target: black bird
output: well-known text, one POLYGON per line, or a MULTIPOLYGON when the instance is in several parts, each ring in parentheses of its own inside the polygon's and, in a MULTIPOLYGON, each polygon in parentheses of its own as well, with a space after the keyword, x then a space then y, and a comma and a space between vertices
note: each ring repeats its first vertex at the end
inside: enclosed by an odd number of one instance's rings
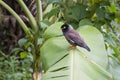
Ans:
POLYGON ((61 26, 61 27, 63 34, 68 42, 72 45, 73 49, 74 48, 77 46, 83 47, 84 48, 88 50, 89 52, 90 50, 90 49, 84 41, 80 36, 78 32, 75 30, 71 28, 69 24, 66 23, 61 26))

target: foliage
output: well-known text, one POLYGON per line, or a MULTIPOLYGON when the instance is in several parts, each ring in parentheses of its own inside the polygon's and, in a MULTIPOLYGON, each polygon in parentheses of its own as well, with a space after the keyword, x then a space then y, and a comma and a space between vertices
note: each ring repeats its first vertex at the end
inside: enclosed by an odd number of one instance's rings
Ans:
MULTIPOLYGON (((2 0, 0 0, 0 4, 6 8, 16 19, 20 24, 22 29, 23 29, 26 34, 26 36, 18 41, 18 43, 19 47, 12 49, 11 53, 15 55, 9 56, 10 57, 1 58, 6 67, 4 68, 6 68, 11 64, 14 68, 16 66, 15 71, 14 71, 10 74, 19 73, 20 73, 20 80, 21 79, 26 76, 23 72, 28 75, 30 76, 29 70, 31 70, 30 65, 30 62, 25 68, 24 66, 26 65, 22 65, 21 69, 25 69, 25 72, 18 69, 21 62, 22 61, 26 63, 26 61, 31 62, 32 64, 33 74, 39 72, 42 73, 42 69, 45 73, 42 78, 44 80, 53 79, 61 78, 65 80, 70 80, 68 79, 72 77, 69 74, 72 68, 70 67, 74 67, 76 66, 71 66, 70 63, 75 62, 78 64, 75 69, 77 71, 71 73, 75 75, 73 79, 77 78, 81 76, 76 76, 80 73, 82 76, 82 79, 91 80, 97 80, 95 79, 100 76, 100 79, 110 80, 108 79, 119 80, 120 78, 119 76, 120 72, 119 73, 120 65, 120 34, 120 30, 119 26, 120 22, 120 18, 119 0, 86 0, 54 0, 42 1, 42 3, 46 3, 42 11, 41 7, 42 8, 41 0, 36 0, 36 9, 37 15, 36 13, 36 18, 32 15, 30 11, 23 1, 24 0, 18 0, 16 1, 20 6, 25 14, 29 24, 29 28, 16 12, 2 0), (63 23, 62 22, 66 22, 70 24, 81 33, 81 35, 95 52, 91 52, 91 54, 87 52, 80 48, 79 47, 79 51, 77 50, 66 51, 69 45, 61 35, 60 27, 63 23), (32 57, 32 62, 31 59, 26 60, 29 55, 29 53, 32 57), (104 45, 103 38, 101 34, 102 33, 104 37, 105 44, 104 45), (18 55, 19 54, 21 61, 17 56, 16 58, 16 54, 18 55), (96 77, 91 75, 92 74, 96 75, 98 76, 96 77), (75 56, 76 57, 71 59, 68 57, 74 57, 75 56), (10 62, 10 64, 6 63, 5 61, 10 62), (95 54, 98 53, 101 52, 101 54, 95 54), (42 62, 43 66, 42 68, 41 64, 42 62), (58 74, 63 74, 64 72, 64 75, 60 75, 58 74), (26 69, 27 66, 30 68, 26 69), (75 72, 78 71, 80 72, 78 73, 75 72), (82 68, 79 70, 79 67, 82 68), (14 63, 17 65, 12 64, 14 63), (95 26, 93 27, 90 26, 95 26), (106 53, 107 50, 107 55, 106 53), (112 79, 111 77, 112 74, 112 79)), ((18 77, 9 74, 11 79, 11 77, 18 77)), ((7 56, 2 52, 1 50, 1 53, 3 56, 7 56)), ((9 72, 4 69, 0 71, 7 72, 9 72)), ((37 74, 36 77, 33 75, 34 79, 37 80, 37 74)), ((1 75, 3 79, 3 76, 5 79, 4 75, 1 75)), ((8 67, 11 69, 12 71, 12 67, 8 67)))
POLYGON ((15 55, 3 57, 0 57, 0 79, 3 80, 17 80, 15 79, 20 80, 28 80, 26 79, 32 80, 31 72, 32 73, 33 72, 31 68, 32 58, 32 57, 30 54, 25 57, 27 58, 22 59, 24 58, 20 58, 20 56, 15 56, 15 55))
POLYGON ((104 45, 104 41, 103 37, 99 31, 95 28, 91 26, 83 26, 78 29, 81 35, 85 40, 90 47, 91 48, 91 52, 87 52, 87 51, 83 49, 78 47, 78 48, 74 50, 70 50, 69 47, 70 46, 64 38, 63 36, 59 37, 56 37, 56 36, 61 34, 61 30, 58 28, 54 26, 57 25, 55 26, 59 25, 57 26, 64 24, 62 23, 55 23, 46 30, 46 34, 45 35, 47 40, 44 44, 41 49, 41 53, 42 53, 41 57, 43 64, 44 70, 46 71, 44 75, 43 76, 42 80, 62 80, 60 79, 69 80, 82 80, 94 80, 99 79, 108 80, 112 78, 111 74, 108 73, 106 69, 108 65, 107 56, 104 45), (56 33, 57 30, 57 34, 53 36, 50 37, 51 34, 56 33), (54 28, 54 31, 51 32, 52 28, 54 28), (92 75, 95 74, 96 76, 92 75), (102 57, 102 61, 101 59, 102 57), (95 38, 96 37, 98 38, 95 38), (97 43, 99 44, 96 44, 97 43), (81 75, 83 76, 80 76, 81 75))
MULTIPOLYGON (((87 5, 85 1, 78 2, 80 1, 76 2, 72 0, 68 0, 69 3, 66 3, 66 1, 63 1, 61 4, 61 1, 57 0, 51 1, 53 0, 49 0, 48 7, 50 7, 45 9, 51 9, 51 11, 49 11, 47 15, 50 13, 50 16, 48 18, 51 22, 51 19, 53 23, 54 20, 59 21, 61 21, 61 18, 64 18, 66 21, 67 22, 73 25, 74 28, 77 28, 79 24, 79 26, 88 25, 92 25, 99 29, 102 33, 103 33, 106 46, 106 48, 108 51, 109 63, 110 63, 109 67, 111 68, 111 71, 114 76, 113 78, 116 80, 119 80, 119 76, 116 76, 120 73, 119 70, 119 66, 120 47, 119 49, 120 44, 120 40, 119 36, 120 32, 119 24, 120 24, 119 20, 120 20, 118 16, 120 15, 118 5, 116 6, 117 3, 113 1, 107 0, 97 0, 99 1, 93 0, 89 0, 87 5), (53 4, 52 9, 50 5, 53 4), (57 6, 55 5, 56 3, 57 5, 57 6), (58 12, 59 10, 59 14, 58 12), (52 16, 52 19, 51 18, 52 16)), ((52 35, 48 34, 49 36, 49 38, 55 36, 55 34, 58 34, 56 30, 54 34, 52 31, 52 35)), ((45 33, 45 35, 47 31, 54 30, 54 27, 50 29, 48 28, 45 33)), ((47 73, 49 74, 49 69, 47 73)), ((56 26, 58 25, 53 25, 56 26)), ((46 36, 45 37, 46 39, 46 36)))

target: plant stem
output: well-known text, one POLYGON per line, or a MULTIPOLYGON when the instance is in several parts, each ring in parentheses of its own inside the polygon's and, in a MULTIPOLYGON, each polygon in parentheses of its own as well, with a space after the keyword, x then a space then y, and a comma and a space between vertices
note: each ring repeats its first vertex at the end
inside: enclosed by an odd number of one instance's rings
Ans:
POLYGON ((36 0, 36 4, 37 8, 36 6, 37 10, 37 20, 38 22, 42 21, 42 17, 43 19, 42 14, 42 7, 41 0, 36 0))
POLYGON ((35 19, 28 8, 27 7, 23 1, 24 0, 16 0, 20 5, 25 13, 27 17, 28 17, 30 22, 29 22, 31 26, 35 32, 36 34, 38 31, 38 27, 35 19))
POLYGON ((0 54, 6 58, 7 56, 6 57, 5 53, 3 53, 0 49, 0 54))
MULTIPOLYGON (((35 49, 34 47, 35 52, 34 50, 35 54, 33 53, 34 54, 33 59, 34 60, 33 63, 33 69, 34 73, 33 71, 33 76, 34 80, 39 80, 41 77, 40 73, 41 74, 42 74, 41 70, 42 72, 41 67, 40 53, 40 48, 38 44, 36 43, 38 43, 38 39, 39 33, 37 33, 34 35, 35 41, 34 39, 34 43, 35 49)), ((36 0, 36 4, 37 14, 37 23, 39 24, 42 20, 42 7, 41 0, 36 0)), ((40 25, 39 25, 40 27, 42 26, 40 25)))
POLYGON ((14 16, 21 26, 26 34, 29 36, 31 37, 29 38, 33 38, 33 36, 29 29, 28 29, 26 25, 16 12, 4 2, 5 1, 0 0, 0 4, 4 7, 14 16))

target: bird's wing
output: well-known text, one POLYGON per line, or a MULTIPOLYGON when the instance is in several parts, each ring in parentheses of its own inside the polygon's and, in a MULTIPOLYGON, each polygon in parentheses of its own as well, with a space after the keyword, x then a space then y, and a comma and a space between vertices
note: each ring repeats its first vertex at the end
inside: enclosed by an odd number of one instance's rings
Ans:
POLYGON ((73 30, 71 30, 67 35, 72 43, 73 43, 77 45, 82 46, 84 44, 84 40, 82 39, 77 31, 73 30))
POLYGON ((73 30, 69 31, 67 34, 66 32, 66 37, 68 41, 72 44, 74 44, 84 48, 88 50, 89 52, 90 50, 90 49, 81 37, 77 31, 73 30))

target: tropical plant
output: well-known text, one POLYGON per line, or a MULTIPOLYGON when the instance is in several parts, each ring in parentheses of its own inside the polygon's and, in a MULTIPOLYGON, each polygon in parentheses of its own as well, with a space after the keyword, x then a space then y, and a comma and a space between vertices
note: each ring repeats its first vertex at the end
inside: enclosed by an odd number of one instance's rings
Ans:
MULTIPOLYGON (((116 1, 106 0, 53 0, 48 0, 46 5, 45 6, 44 10, 42 10, 42 5, 41 0, 36 0, 36 20, 35 18, 28 9, 28 8, 23 1, 24 0, 16 0, 16 1, 20 6, 26 15, 26 16, 31 27, 29 29, 27 26, 24 22, 15 11, 2 0, 0 0, 0 4, 8 10, 16 19, 20 24, 22 28, 26 34, 26 36, 18 41, 19 47, 12 50, 11 54, 20 54, 20 58, 24 59, 29 55, 27 54, 32 54, 32 59, 34 59, 29 62, 32 62, 33 74, 33 76, 34 80, 39 80, 40 78, 43 80, 62 80, 60 79, 67 80, 118 80, 120 79, 118 73, 120 73, 118 70, 120 69, 119 65, 120 57, 120 52, 119 48, 120 42, 119 34, 120 32, 120 28, 118 27, 120 22, 119 13, 119 5, 115 5, 116 1), (80 34, 91 48, 91 52, 87 52, 87 51, 79 47, 78 47, 74 50, 68 50, 69 46, 70 46, 62 35, 62 33, 60 29, 60 27, 63 23, 64 22, 70 23, 75 29, 77 29, 80 34)), ((4 56, 3 52, 1 50, 1 54, 4 56)), ((14 61, 17 61, 16 57, 14 61)), ((19 78, 22 79, 26 79, 24 78, 19 78)), ((18 60, 18 64, 20 63, 18 60)))
POLYGON ((28 52, 26 52, 28 49, 29 53, 31 53, 33 57, 33 74, 35 74, 34 77, 35 80, 37 80, 38 77, 36 77, 40 72, 40 68, 41 70, 40 65, 41 65, 40 58, 40 54, 39 50, 40 46, 40 42, 39 41, 42 36, 39 35, 39 31, 38 30, 40 25, 37 25, 37 24, 37 20, 39 22, 42 20, 42 16, 41 11, 42 10, 41 7, 41 2, 40 0, 36 0, 37 2, 37 9, 39 14, 37 15, 38 17, 36 22, 36 20, 35 19, 31 13, 28 9, 24 2, 22 1, 24 0, 17 0, 17 1, 27 16, 29 20, 29 22, 32 28, 32 31, 30 31, 30 30, 27 26, 15 11, 11 8, 2 0, 0 0, 0 4, 8 10, 16 19, 20 24, 22 28, 26 34, 26 38, 21 40, 22 41, 19 41, 21 49, 22 47, 23 49, 18 50, 23 52, 20 53, 21 57, 24 57, 28 52))
POLYGON ((0 79, 3 80, 17 80, 15 79, 20 80, 29 80, 27 79, 32 80, 32 73, 33 71, 31 67, 32 59, 33 61, 31 54, 29 54, 24 58, 20 58, 18 55, 17 57, 14 55, 10 56, 12 55, 7 55, 3 57, 0 57, 0 79))
POLYGON ((112 77, 110 73, 106 70, 108 66, 108 59, 106 51, 105 52, 104 40, 102 35, 95 27, 87 25, 85 26, 81 26, 78 30, 83 38, 84 38, 87 43, 90 47, 91 48, 91 52, 87 52, 87 51, 81 48, 77 47, 77 49, 73 50, 69 50, 69 46, 70 46, 62 35, 61 37, 57 37, 55 36, 61 35, 60 27, 55 27, 64 24, 62 23, 57 23, 52 25, 45 31, 45 35, 44 35, 47 40, 41 48, 41 57, 43 64, 43 66, 45 73, 43 76, 42 80, 62 80, 60 79, 67 80, 102 80, 107 80, 112 79, 112 77), (54 35, 51 34, 55 34, 56 35, 54 35), (55 31, 50 31, 53 30, 55 31), (102 61, 101 59, 102 57, 102 61))

